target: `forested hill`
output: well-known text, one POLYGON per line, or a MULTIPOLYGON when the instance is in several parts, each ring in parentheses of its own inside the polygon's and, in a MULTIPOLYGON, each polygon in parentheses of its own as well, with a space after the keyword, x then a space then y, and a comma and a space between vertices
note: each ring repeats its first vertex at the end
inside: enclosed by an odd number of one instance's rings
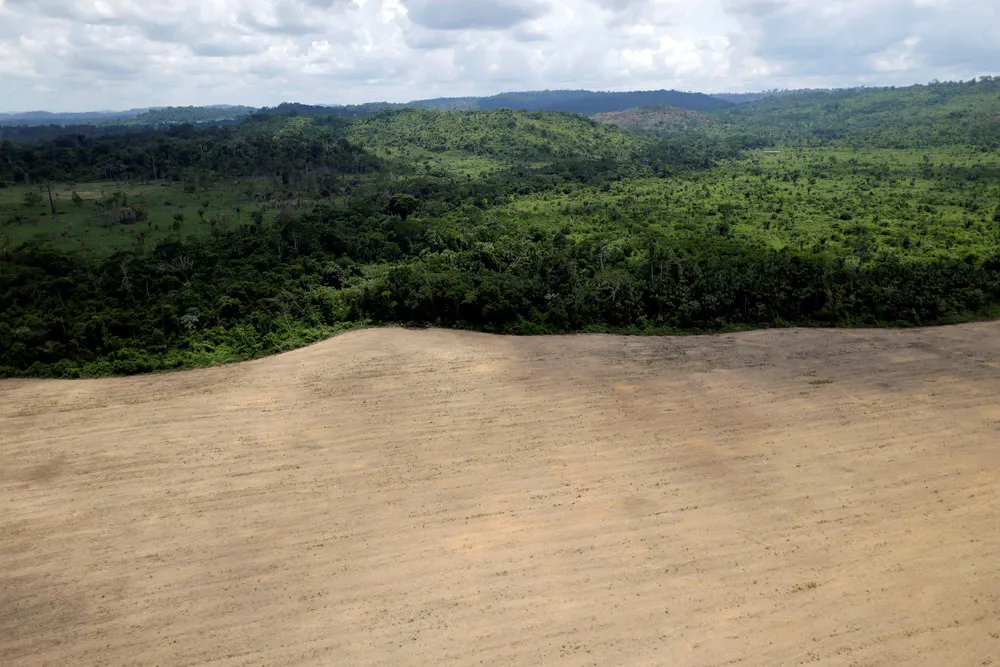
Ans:
MULTIPOLYGON (((447 111, 500 109, 548 111, 564 111, 588 115, 602 112, 621 111, 639 106, 662 105, 700 111, 729 108, 733 103, 703 94, 669 90, 617 92, 598 92, 582 90, 506 93, 485 97, 441 98, 399 103, 377 102, 352 105, 312 105, 289 103, 258 109, 244 106, 170 107, 112 112, 65 113, 33 112, 0 115, 0 126, 38 127, 43 126, 71 126, 120 127, 123 131, 136 128, 157 128, 175 124, 227 123, 241 120, 255 113, 266 115, 302 115, 358 118, 394 109, 411 108, 447 111)), ((44 138, 57 135, 58 130, 8 133, 12 137, 44 138)))
POLYGON ((671 90, 616 92, 598 92, 583 90, 557 90, 552 91, 514 92, 485 97, 463 97, 417 100, 403 104, 383 103, 371 103, 355 105, 331 106, 287 103, 271 108, 260 109, 261 114, 294 115, 331 115, 350 118, 358 118, 386 111, 407 108, 443 111, 468 111, 502 109, 538 111, 564 111, 586 115, 627 110, 637 106, 662 105, 697 111, 721 110, 731 107, 733 103, 700 93, 690 93, 671 90))
POLYGON ((1000 77, 984 77, 974 81, 938 83, 899 88, 865 88, 829 91, 786 92, 736 106, 718 113, 716 117, 723 124, 762 136, 772 143, 822 144, 830 141, 845 142, 852 145, 888 148, 937 147, 959 144, 970 144, 986 150, 1000 148, 1000 77))
POLYGON ((0 113, 0 125, 29 127, 34 126, 86 126, 159 127, 172 124, 195 123, 213 123, 239 120, 245 118, 255 111, 253 107, 242 106, 220 105, 201 107, 168 107, 119 111, 72 113, 52 113, 43 111, 19 113, 0 113))
POLYGON ((0 113, 0 125, 19 125, 23 126, 42 125, 77 125, 115 123, 121 123, 133 118, 149 109, 132 109, 134 110, 95 112, 65 113, 58 113, 43 111, 36 111, 17 113, 0 113))
POLYGON ((476 110, 481 109, 495 109, 565 111, 588 115, 606 112, 621 111, 641 106, 662 105, 697 111, 717 110, 730 107, 733 103, 704 94, 669 90, 614 92, 598 92, 582 90, 557 90, 550 91, 515 92, 477 98, 446 98, 411 102, 411 106, 423 108, 476 110))
POLYGON ((111 135, 140 133, 182 125, 231 125, 241 122, 257 111, 253 107, 233 106, 189 107, 138 109, 121 112, 109 112, 56 114, 44 112, 33 112, 21 114, 0 114, 0 140, 21 143, 48 140, 69 136, 96 138, 111 135))
POLYGON ((576 160, 623 160, 634 154, 634 149, 642 141, 634 135, 598 123, 575 114, 551 112, 517 112, 505 109, 470 112, 450 112, 410 109, 404 109, 365 118, 349 126, 346 136, 353 142, 383 154, 418 149, 431 154, 445 155, 459 153, 521 164, 533 161, 569 158, 576 160))
POLYGON ((257 110, 256 115, 261 116, 307 116, 320 117, 329 116, 343 118, 359 118, 395 109, 407 108, 407 105, 381 102, 353 105, 339 105, 335 106, 321 105, 309 105, 298 103, 283 103, 274 107, 267 107, 257 110))
POLYGON ((599 122, 611 124, 631 130, 658 132, 670 132, 682 130, 699 129, 704 125, 711 122, 710 118, 704 114, 674 107, 664 106, 648 106, 624 111, 595 114, 594 119, 599 122))
POLYGON ((519 334, 586 331, 662 333, 789 325, 910 325, 951 322, 1000 314, 1000 157, 996 154, 1000 82, 994 80, 894 89, 789 94, 706 112, 656 107, 598 117, 636 130, 570 112, 497 109, 453 111, 391 107, 350 117, 291 105, 223 124, 187 123, 104 136, 84 131, 16 143, 0 139, 0 376, 72 377, 144 372, 254 358, 314 341, 348 327, 390 323, 419 323, 519 334))

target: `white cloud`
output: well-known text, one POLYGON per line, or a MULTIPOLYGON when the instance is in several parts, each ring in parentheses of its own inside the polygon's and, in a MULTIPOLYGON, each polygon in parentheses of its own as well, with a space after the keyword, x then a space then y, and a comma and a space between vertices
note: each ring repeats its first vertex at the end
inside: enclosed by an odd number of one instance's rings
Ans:
POLYGON ((992 32, 1000 22, 1000 2, 985 0, 621 0, 0 0, 0 105, 11 109, 81 110, 176 104, 244 103, 269 106, 284 101, 347 103, 548 88, 747 90, 780 87, 898 84, 994 73, 1000 50, 992 32))
MULTIPOLYGON (((916 37, 909 37, 901 42, 871 57, 872 66, 876 71, 883 72, 905 71, 915 69, 920 65, 915 53, 915 49, 921 40, 916 37)), ((931 0, 917 0, 927 2, 931 0)))

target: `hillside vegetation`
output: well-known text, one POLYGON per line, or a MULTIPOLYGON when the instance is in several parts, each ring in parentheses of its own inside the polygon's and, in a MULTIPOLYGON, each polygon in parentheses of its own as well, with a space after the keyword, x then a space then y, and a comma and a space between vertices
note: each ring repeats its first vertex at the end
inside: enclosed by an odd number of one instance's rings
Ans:
POLYGON ((700 93, 692 93, 673 90, 610 92, 598 92, 582 90, 565 90, 561 91, 539 91, 510 93, 478 98, 446 98, 414 102, 414 106, 444 110, 482 110, 504 108, 515 110, 554 111, 565 111, 588 115, 605 112, 619 111, 642 106, 660 105, 700 111, 724 109, 733 106, 731 102, 700 93))
POLYGON ((415 322, 510 333, 709 331, 790 324, 905 325, 951 322, 1000 313, 1000 167, 989 124, 1000 108, 1000 81, 983 80, 903 89, 787 94, 705 114, 648 108, 618 117, 636 131, 568 113, 500 110, 451 112, 397 108, 358 118, 332 117, 291 107, 220 127, 183 126, 105 137, 71 136, 0 147, 0 374, 66 376, 141 372, 257 357, 318 339, 336 330, 368 323, 415 322))
POLYGON ((567 158, 580 161, 624 161, 643 143, 640 138, 574 114, 516 112, 504 109, 476 112, 444 112, 407 109, 366 118, 352 125, 345 135, 352 142, 385 157, 402 155, 413 158, 431 158, 435 156, 474 156, 487 159, 495 165, 508 164, 528 164, 567 158))
POLYGON ((662 106, 647 106, 628 110, 595 114, 593 118, 599 122, 611 124, 631 130, 638 131, 670 132, 680 130, 701 129, 701 125, 712 122, 708 116, 676 107, 662 106))
POLYGON ((836 142, 858 147, 903 148, 938 147, 968 145, 986 151, 1000 149, 1000 78, 984 77, 975 81, 914 86, 905 88, 857 89, 834 91, 811 91, 777 95, 733 107, 720 113, 718 119, 732 128, 752 131, 774 143, 792 143, 814 145, 836 142))
POLYGON ((313 105, 290 103, 258 109, 245 106, 220 105, 204 107, 169 107, 108 112, 52 113, 43 111, 19 113, 0 113, 0 126, 12 127, 8 137, 51 138, 56 128, 104 128, 104 132, 122 133, 134 128, 153 129, 176 124, 225 124, 244 119, 253 114, 289 116, 294 115, 327 116, 358 118, 387 111, 409 108, 444 111, 466 111, 499 109, 545 111, 564 111, 589 115, 601 112, 618 111, 645 105, 665 105, 694 110, 716 110, 730 107, 733 102, 703 94, 670 90, 613 92, 578 90, 541 91, 506 93, 484 97, 438 98, 401 103, 378 102, 350 105, 313 105), (38 128, 31 132, 27 128, 38 128))
POLYGON ((31 112, 12 114, 0 114, 0 125, 19 126, 113 126, 150 128, 175 124, 194 123, 215 123, 240 120, 249 116, 255 111, 253 107, 222 105, 202 107, 167 107, 151 109, 137 109, 115 112, 58 113, 40 112, 31 112))

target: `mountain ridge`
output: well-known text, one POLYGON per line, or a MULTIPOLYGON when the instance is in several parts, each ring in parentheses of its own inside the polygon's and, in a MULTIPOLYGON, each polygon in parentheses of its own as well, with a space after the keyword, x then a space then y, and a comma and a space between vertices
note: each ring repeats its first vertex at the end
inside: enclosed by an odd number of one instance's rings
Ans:
POLYGON ((580 90, 554 90, 507 92, 489 96, 467 97, 446 97, 415 100, 406 103, 374 102, 350 105, 313 105, 285 102, 273 107, 251 107, 238 105, 184 106, 165 106, 113 111, 59 113, 43 111, 33 111, 18 113, 0 113, 0 125, 46 125, 113 124, 161 126, 188 122, 195 123, 224 122, 255 114, 302 115, 329 115, 347 117, 360 117, 393 109, 412 108, 445 111, 507 109, 535 111, 565 111, 591 115, 596 113, 622 111, 632 108, 660 104, 696 111, 722 110, 731 107, 733 103, 707 94, 660 89, 660 90, 619 92, 580 90))

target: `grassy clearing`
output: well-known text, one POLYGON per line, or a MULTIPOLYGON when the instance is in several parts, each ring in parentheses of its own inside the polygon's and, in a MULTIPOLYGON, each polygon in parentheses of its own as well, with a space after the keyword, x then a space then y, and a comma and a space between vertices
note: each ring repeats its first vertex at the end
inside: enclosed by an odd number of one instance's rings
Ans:
MULTIPOLYGON (((214 227, 238 224, 248 221, 251 212, 262 207, 235 185, 220 185, 191 192, 178 183, 127 184, 111 182, 54 184, 52 192, 56 213, 52 214, 46 188, 21 186, 0 188, 0 240, 14 245, 33 240, 46 241, 62 251, 81 251, 96 255, 107 255, 119 250, 158 243, 173 235, 197 237, 209 234, 214 227), (122 221, 125 208, 145 212, 145 218, 133 221, 122 221)), ((267 207, 267 215, 274 215, 275 206, 267 207)))

